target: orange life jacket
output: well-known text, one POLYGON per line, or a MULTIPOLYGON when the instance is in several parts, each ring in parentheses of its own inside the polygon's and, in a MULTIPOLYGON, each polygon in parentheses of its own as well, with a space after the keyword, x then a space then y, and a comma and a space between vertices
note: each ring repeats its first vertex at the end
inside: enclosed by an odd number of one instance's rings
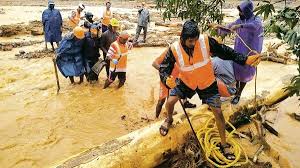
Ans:
POLYGON ((81 18, 80 17, 80 13, 76 10, 77 11, 72 11, 72 16, 69 17, 69 22, 68 20, 69 26, 72 28, 76 28, 74 27, 78 26, 79 23, 81 18))
POLYGON ((102 24, 106 26, 108 26, 110 24, 110 20, 112 16, 112 13, 110 9, 108 12, 106 8, 103 13, 103 17, 102 24))
POLYGON ((114 54, 111 59, 118 59, 118 63, 116 66, 111 60, 110 65, 110 70, 113 71, 116 69, 116 72, 126 72, 127 64, 128 47, 126 43, 125 45, 119 43, 118 40, 111 44, 111 48, 114 50, 114 54))
POLYGON ((196 43, 194 48, 193 57, 190 57, 184 50, 180 42, 176 42, 171 45, 171 49, 174 56, 176 60, 176 62, 179 67, 179 78, 190 88, 194 90, 198 87, 198 88, 202 90, 208 87, 215 81, 215 77, 211 59, 210 56, 210 49, 209 45, 208 36, 206 35, 200 35, 199 39, 196 43))

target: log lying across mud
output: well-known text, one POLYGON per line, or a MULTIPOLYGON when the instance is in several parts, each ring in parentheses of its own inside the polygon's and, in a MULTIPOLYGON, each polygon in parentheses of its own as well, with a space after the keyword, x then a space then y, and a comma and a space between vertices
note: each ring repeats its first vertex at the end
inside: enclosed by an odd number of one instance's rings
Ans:
MULTIPOLYGON (((86 151, 61 162, 61 164, 55 165, 52 167, 65 168, 75 167, 86 168, 94 168, 98 167, 117 168, 121 167, 123 168, 154 167, 160 164, 165 160, 165 156, 172 151, 174 151, 177 147, 181 145, 186 141, 185 136, 190 132, 190 128, 184 115, 181 113, 174 116, 174 120, 173 125, 167 136, 164 137, 159 134, 159 128, 163 121, 157 122, 144 128, 140 129, 128 134, 86 151)), ((260 107, 264 105, 270 106, 283 100, 288 96, 288 92, 283 89, 287 84, 282 84, 270 92, 271 93, 258 101, 256 106, 260 107)), ((204 104, 197 109, 189 112, 195 130, 199 130, 204 124, 207 118, 203 117, 195 117, 200 114, 211 113, 204 104)), ((234 120, 238 116, 244 113, 248 115, 253 114, 253 104, 248 103, 232 110, 232 112, 224 107, 225 116, 227 119, 230 115, 230 120, 234 120), (246 109, 250 109, 248 114, 246 109)))

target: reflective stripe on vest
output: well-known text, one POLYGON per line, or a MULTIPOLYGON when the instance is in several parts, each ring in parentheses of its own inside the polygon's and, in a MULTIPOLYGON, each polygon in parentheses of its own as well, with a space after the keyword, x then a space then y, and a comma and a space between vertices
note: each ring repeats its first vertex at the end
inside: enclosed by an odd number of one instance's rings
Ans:
POLYGON ((115 53, 116 52, 112 58, 113 59, 118 59, 119 63, 117 65, 113 64, 112 60, 110 63, 110 70, 113 71, 115 70, 117 72, 126 72, 127 62, 127 56, 128 54, 127 47, 126 45, 124 49, 123 50, 123 54, 122 51, 120 44, 116 41, 111 45, 115 46, 115 51, 116 49, 115 53))
POLYGON ((206 46, 205 39, 204 35, 200 35, 199 40, 200 45, 203 58, 203 61, 195 63, 195 64, 188 66, 187 67, 184 63, 183 55, 181 51, 181 46, 178 41, 173 44, 177 54, 178 54, 178 58, 180 70, 185 71, 191 71, 204 66, 209 63, 210 59, 208 55, 207 49, 206 46))

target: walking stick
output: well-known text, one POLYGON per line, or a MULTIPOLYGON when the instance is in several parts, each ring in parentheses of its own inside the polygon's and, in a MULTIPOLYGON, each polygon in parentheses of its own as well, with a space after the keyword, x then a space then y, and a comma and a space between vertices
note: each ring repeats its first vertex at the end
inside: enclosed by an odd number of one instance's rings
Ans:
POLYGON ((56 59, 54 58, 52 59, 53 63, 55 72, 57 87, 57 93, 59 93, 60 87, 59 79, 57 70, 56 59))
POLYGON ((197 136, 195 131, 194 130, 188 115, 185 108, 181 99, 179 99, 179 101, 183 109, 185 115, 187 119, 189 124, 194 136, 195 136, 196 139, 200 147, 200 145, 201 145, 199 140, 197 136))

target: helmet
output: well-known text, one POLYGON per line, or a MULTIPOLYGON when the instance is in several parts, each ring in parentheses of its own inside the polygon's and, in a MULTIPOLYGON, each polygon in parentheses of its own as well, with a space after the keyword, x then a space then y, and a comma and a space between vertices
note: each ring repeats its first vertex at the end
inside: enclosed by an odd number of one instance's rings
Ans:
POLYGON ((82 27, 77 26, 77 27, 74 28, 73 31, 74 36, 79 39, 83 39, 85 36, 84 31, 82 27))
POLYGON ((93 17, 94 15, 90 12, 86 12, 85 15, 86 19, 94 18, 93 17))
POLYGON ((117 19, 113 18, 110 20, 110 22, 111 26, 118 27, 119 25, 119 21, 117 19))
POLYGON ((85 5, 81 3, 80 3, 78 7, 82 9, 83 11, 85 9, 85 5))

